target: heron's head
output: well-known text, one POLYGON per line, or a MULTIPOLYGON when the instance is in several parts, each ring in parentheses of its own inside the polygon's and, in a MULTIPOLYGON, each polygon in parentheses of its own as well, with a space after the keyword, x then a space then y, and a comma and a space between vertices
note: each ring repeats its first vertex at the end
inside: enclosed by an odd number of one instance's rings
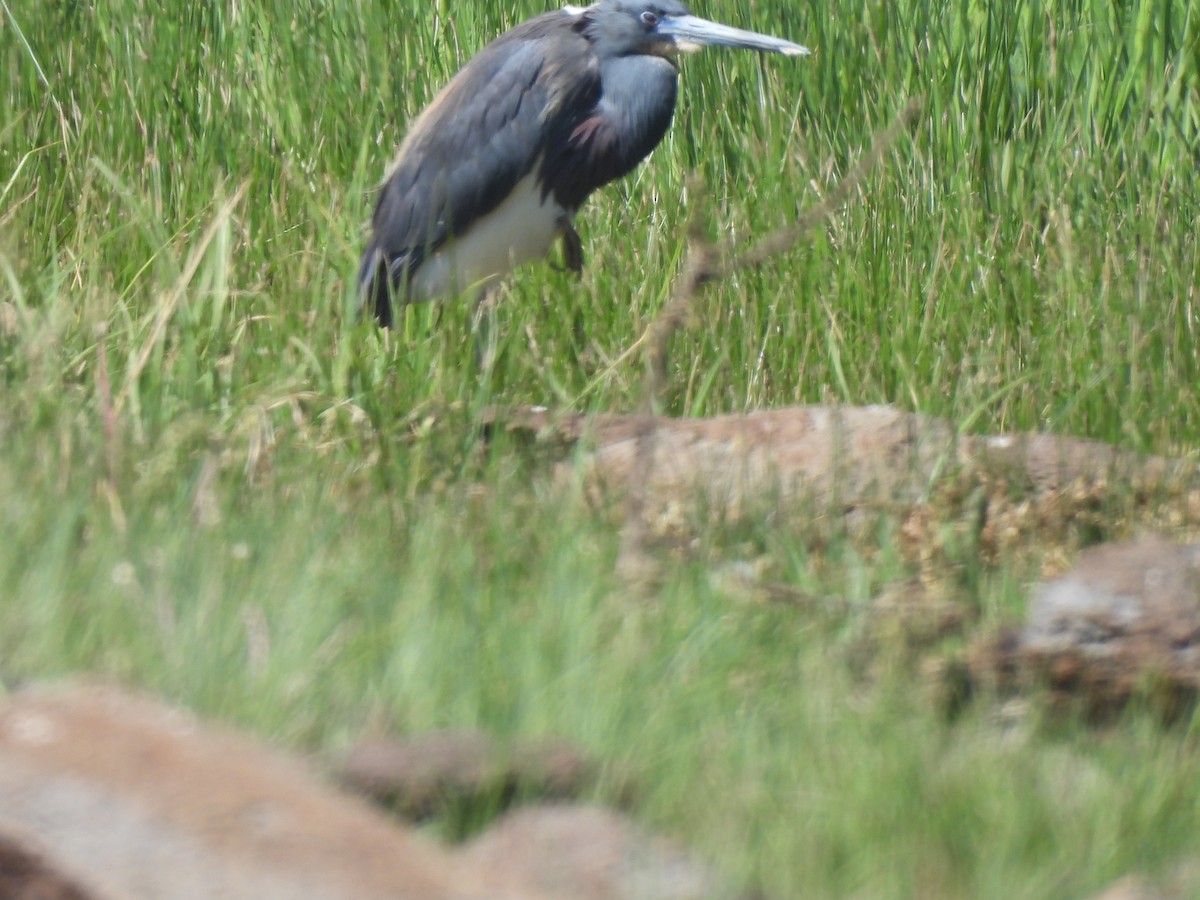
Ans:
POLYGON ((567 7, 568 11, 584 17, 586 34, 595 45, 602 58, 640 54, 669 57, 711 46, 737 47, 794 56, 810 55, 807 48, 789 41, 718 24, 692 15, 687 6, 677 0, 600 0, 585 8, 567 7))

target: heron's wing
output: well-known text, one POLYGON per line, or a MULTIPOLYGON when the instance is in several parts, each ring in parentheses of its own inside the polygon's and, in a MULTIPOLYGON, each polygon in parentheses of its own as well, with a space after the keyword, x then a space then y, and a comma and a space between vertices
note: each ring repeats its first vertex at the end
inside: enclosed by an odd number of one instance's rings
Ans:
POLYGON ((601 94, 585 114, 570 123, 570 129, 547 148, 540 169, 541 183, 548 185, 565 208, 577 208, 592 191, 631 172, 661 141, 670 124, 675 106, 677 74, 674 64, 666 58, 650 55, 631 55, 607 59, 600 63, 601 94))
POLYGON ((412 127, 378 199, 373 220, 373 235, 363 262, 362 287, 377 281, 378 267, 385 262, 393 281, 414 270, 429 254, 501 204, 544 153, 547 142, 557 140, 579 109, 593 107, 600 92, 599 68, 588 41, 577 32, 572 14, 557 10, 532 19, 500 37, 471 60, 437 96, 412 127))

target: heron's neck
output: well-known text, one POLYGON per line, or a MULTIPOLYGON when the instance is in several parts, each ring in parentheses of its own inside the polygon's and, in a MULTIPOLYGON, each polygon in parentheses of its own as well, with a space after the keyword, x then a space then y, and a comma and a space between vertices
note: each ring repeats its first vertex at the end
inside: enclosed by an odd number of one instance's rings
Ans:
POLYGON ((677 90, 677 69, 671 60, 656 56, 638 55, 607 60, 601 63, 601 92, 599 110, 618 138, 620 149, 615 160, 620 170, 612 177, 620 177, 630 171, 655 148, 664 136, 672 120, 677 90))
POLYGON ((663 137, 671 122, 676 94, 676 69, 667 59, 650 56, 626 56, 601 62, 600 94, 594 106, 562 119, 563 131, 548 140, 538 177, 545 194, 552 194, 563 210, 574 211, 595 190, 629 173, 650 153, 663 137))

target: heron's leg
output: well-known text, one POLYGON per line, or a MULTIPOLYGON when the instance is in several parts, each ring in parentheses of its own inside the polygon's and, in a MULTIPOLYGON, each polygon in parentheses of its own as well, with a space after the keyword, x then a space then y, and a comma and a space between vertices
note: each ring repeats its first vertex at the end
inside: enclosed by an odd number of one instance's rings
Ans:
POLYGON ((569 220, 564 217, 558 223, 560 237, 563 245, 564 261, 563 270, 573 272, 577 277, 581 276, 584 263, 584 253, 581 238, 569 220))
POLYGON ((494 364, 497 351, 495 329, 495 313, 499 297, 499 287, 496 282, 480 287, 476 299, 472 320, 472 330, 474 334, 474 342, 476 362, 481 372, 489 372, 494 364))
MULTIPOLYGON (((563 215, 557 223, 563 246, 564 263, 563 270, 572 272, 577 279, 581 277, 584 261, 582 240, 569 219, 563 215)), ((576 305, 573 320, 573 329, 574 341, 577 354, 586 345, 586 338, 584 317, 581 309, 576 305)))

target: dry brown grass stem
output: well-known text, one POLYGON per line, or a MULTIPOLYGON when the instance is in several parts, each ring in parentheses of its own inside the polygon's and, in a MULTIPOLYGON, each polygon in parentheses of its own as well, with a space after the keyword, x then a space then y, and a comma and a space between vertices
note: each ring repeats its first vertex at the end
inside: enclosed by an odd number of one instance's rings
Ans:
POLYGON ((653 579, 657 569, 647 550, 646 500, 655 458, 656 412, 667 383, 667 364, 670 341, 692 316, 697 296, 703 287, 740 271, 756 268, 791 248, 844 205, 903 132, 915 122, 923 105, 920 98, 911 98, 889 126, 876 135, 871 147, 820 202, 803 213, 794 223, 771 234, 742 252, 727 245, 716 245, 692 231, 684 269, 666 306, 637 343, 645 345, 646 371, 639 411, 641 417, 637 434, 637 461, 628 493, 626 519, 617 564, 618 574, 626 579, 641 582, 653 579))

